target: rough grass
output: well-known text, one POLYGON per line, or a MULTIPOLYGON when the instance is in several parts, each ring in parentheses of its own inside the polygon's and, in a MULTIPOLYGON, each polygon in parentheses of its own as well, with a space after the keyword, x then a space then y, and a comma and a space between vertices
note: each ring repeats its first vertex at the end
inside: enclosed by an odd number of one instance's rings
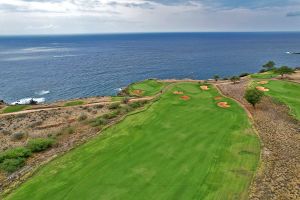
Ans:
POLYGON ((278 76, 278 74, 277 74, 272 71, 267 71, 269 72, 259 73, 249 75, 252 77, 250 78, 261 79, 268 79, 273 78, 278 76))
POLYGON ((106 130, 100 135, 91 141, 56 159, 40 169, 35 176, 23 184, 19 188, 6 198, 11 200, 24 199, 52 199, 118 199, 131 200, 152 199, 159 200, 188 199, 247 199, 247 190, 257 165, 259 157, 259 142, 250 125, 247 116, 242 108, 232 100, 222 98, 232 106, 228 109, 219 108, 216 104, 214 97, 219 95, 215 88, 208 91, 201 91, 197 83, 179 83, 145 111, 131 115, 118 124, 106 130), (183 91, 185 95, 191 96, 189 101, 182 100, 179 95, 174 95, 173 91, 183 91))
POLYGON ((70 101, 72 102, 68 102, 64 104, 65 107, 72 106, 83 105, 84 103, 84 101, 70 101))
POLYGON ((10 106, 9 106, 5 108, 4 108, 2 112, 5 113, 9 113, 21 111, 29 107, 27 106, 29 105, 12 105, 10 106))
POLYGON ((270 89, 271 90, 265 94, 267 94, 275 98, 288 106, 291 110, 291 114, 295 116, 296 118, 300 120, 300 84, 285 81, 281 81, 277 80, 279 81, 271 81, 267 84, 264 86, 270 89))
POLYGON ((156 80, 155 80, 149 79, 151 80, 147 80, 140 82, 135 83, 130 85, 129 87, 129 91, 130 95, 136 96, 136 94, 133 92, 136 90, 142 90, 142 94, 137 96, 152 96, 160 92, 167 84, 168 83, 159 82, 156 80))

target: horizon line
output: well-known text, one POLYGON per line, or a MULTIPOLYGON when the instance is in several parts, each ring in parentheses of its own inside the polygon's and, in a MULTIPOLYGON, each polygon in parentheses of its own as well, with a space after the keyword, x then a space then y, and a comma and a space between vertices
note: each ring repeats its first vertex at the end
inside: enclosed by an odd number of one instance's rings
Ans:
POLYGON ((46 33, 34 34, 1 34, 0 32, 0 37, 13 37, 42 36, 72 36, 91 35, 125 35, 152 34, 181 34, 185 33, 187 34, 192 33, 190 34, 197 33, 300 33, 300 29, 299 31, 162 31, 160 32, 156 31, 150 32, 152 31, 146 32, 110 32, 104 33, 106 32, 100 33, 102 32, 96 33, 56 33, 50 34, 46 33))

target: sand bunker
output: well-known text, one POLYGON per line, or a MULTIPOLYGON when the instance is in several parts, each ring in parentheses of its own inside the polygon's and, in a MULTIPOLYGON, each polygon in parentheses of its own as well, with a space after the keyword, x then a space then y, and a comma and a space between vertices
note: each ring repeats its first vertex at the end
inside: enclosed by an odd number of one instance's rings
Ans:
POLYGON ((181 96, 181 99, 185 100, 189 100, 191 98, 188 96, 181 96))
POLYGON ((263 84, 261 85, 267 84, 270 82, 268 81, 260 81, 256 83, 261 84, 263 84))
POLYGON ((256 89, 260 91, 266 92, 270 90, 269 89, 261 86, 257 86, 256 89))
POLYGON ((180 95, 184 93, 180 91, 174 91, 173 94, 180 95))
POLYGON ((213 99, 217 100, 221 100, 223 98, 220 96, 218 96, 213 99))
POLYGON ((209 90, 208 86, 201 86, 199 87, 203 90, 209 90))
POLYGON ((231 106, 227 103, 229 102, 219 102, 217 105, 222 108, 228 108, 231 106))
POLYGON ((142 95, 143 91, 144 90, 135 90, 134 89, 133 94, 138 95, 142 95))

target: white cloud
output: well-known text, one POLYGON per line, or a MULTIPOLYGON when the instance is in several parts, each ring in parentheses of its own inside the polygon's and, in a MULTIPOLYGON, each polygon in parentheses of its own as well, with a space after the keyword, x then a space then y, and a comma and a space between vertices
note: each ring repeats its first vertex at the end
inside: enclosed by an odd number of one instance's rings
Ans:
POLYGON ((209 4, 205 1, 193 0, 195 1, 175 1, 180 3, 167 3, 159 1, 143 0, 8 0, 0 0, 0 34, 47 34, 80 33, 126 32, 179 31, 245 31, 268 30, 300 30, 299 25, 299 18, 292 18, 286 17, 286 13, 300 11, 300 6, 272 7, 250 8, 241 7, 221 9, 213 4, 209 4))

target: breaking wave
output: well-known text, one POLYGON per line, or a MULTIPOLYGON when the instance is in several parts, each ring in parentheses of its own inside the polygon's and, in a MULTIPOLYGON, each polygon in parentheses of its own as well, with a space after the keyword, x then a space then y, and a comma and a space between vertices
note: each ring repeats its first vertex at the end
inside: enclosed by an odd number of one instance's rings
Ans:
POLYGON ((45 102, 45 98, 24 98, 22 99, 21 99, 17 101, 11 103, 11 105, 15 105, 20 104, 20 105, 29 104, 31 100, 38 102, 36 103, 41 103, 45 102))
POLYGON ((37 95, 41 95, 39 96, 45 95, 50 93, 50 91, 48 90, 42 90, 34 93, 37 95))

